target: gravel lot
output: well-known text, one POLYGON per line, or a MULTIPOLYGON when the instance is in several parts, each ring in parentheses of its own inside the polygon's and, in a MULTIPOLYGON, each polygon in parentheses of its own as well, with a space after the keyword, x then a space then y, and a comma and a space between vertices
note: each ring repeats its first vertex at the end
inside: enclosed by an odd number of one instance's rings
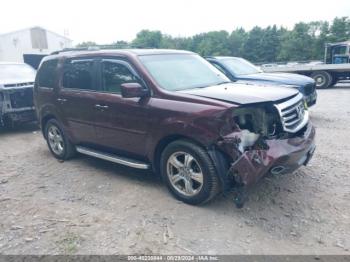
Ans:
POLYGON ((243 209, 236 209, 230 198, 221 196, 204 206, 193 207, 175 200, 154 174, 127 168, 103 161, 83 156, 70 161, 61 163, 52 157, 40 132, 33 126, 27 126, 11 132, 0 130, 0 254, 127 254, 137 253, 156 254, 350 254, 350 120, 350 84, 341 84, 329 90, 319 90, 318 104, 311 110, 312 120, 317 129, 317 150, 308 167, 303 167, 292 174, 266 177, 251 190, 249 199, 243 209))

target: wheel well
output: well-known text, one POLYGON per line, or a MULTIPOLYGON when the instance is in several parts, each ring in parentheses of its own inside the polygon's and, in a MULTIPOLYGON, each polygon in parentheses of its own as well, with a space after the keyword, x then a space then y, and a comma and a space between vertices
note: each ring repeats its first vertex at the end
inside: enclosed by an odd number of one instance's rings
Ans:
POLYGON ((166 137, 165 137, 159 141, 156 148, 153 159, 153 171, 158 174, 159 174, 160 170, 160 164, 159 166, 160 160, 160 158, 163 151, 166 147, 166 146, 175 141, 180 139, 187 140, 199 146, 204 147, 196 141, 188 137, 180 135, 171 135, 166 137))
MULTIPOLYGON (((221 185, 224 190, 228 190, 230 183, 226 176, 229 166, 230 161, 228 155, 220 150, 214 146, 210 146, 206 149, 214 164, 217 171, 221 185)), ((195 140, 191 138, 185 136, 179 135, 172 135, 164 138, 159 142, 156 148, 154 155, 152 167, 154 172, 157 174, 160 174, 160 158, 162 153, 166 146, 173 142, 177 140, 186 140, 195 144, 200 147, 205 148, 202 144, 195 140)))
POLYGON ((51 119, 56 119, 56 117, 54 115, 50 114, 47 115, 41 119, 41 129, 44 136, 45 138, 45 129, 44 131, 47 122, 51 119))

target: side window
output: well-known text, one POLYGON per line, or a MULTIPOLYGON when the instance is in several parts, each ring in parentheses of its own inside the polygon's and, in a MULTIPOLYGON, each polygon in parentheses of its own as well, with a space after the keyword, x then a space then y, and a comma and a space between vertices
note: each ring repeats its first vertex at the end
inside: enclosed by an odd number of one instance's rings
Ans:
POLYGON ((54 59, 56 60, 50 60, 43 62, 38 73, 38 85, 39 87, 54 88, 56 77, 56 70, 58 62, 58 60, 54 59))
POLYGON ((215 63, 212 62, 212 66, 213 65, 221 72, 226 75, 225 71, 219 64, 215 63))
POLYGON ((95 90, 95 88, 93 84, 93 76, 92 78, 93 67, 94 61, 89 59, 90 60, 67 60, 64 65, 63 78, 63 87, 66 88, 76 89, 91 90, 95 90))
POLYGON ((125 83, 138 82, 138 80, 134 73, 125 65, 124 64, 112 61, 103 61, 102 64, 102 82, 103 90, 107 92, 117 93, 121 93, 121 84, 125 83))

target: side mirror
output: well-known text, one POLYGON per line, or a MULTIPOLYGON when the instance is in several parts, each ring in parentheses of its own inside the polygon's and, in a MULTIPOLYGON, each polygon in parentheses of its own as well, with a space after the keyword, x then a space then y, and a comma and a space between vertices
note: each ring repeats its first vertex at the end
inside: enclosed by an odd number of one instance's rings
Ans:
POLYGON ((149 94, 148 90, 138 83, 123 83, 125 84, 121 84, 121 93, 123 98, 134 98, 147 96, 149 94))

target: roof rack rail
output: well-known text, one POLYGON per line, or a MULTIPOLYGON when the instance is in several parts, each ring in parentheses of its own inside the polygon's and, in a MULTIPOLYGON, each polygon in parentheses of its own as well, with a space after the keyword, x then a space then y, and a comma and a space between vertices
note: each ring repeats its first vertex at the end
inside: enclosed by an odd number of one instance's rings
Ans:
POLYGON ((66 52, 77 51, 96 51, 101 49, 97 46, 88 46, 90 47, 76 48, 67 48, 60 50, 52 52, 50 55, 55 55, 66 52))

